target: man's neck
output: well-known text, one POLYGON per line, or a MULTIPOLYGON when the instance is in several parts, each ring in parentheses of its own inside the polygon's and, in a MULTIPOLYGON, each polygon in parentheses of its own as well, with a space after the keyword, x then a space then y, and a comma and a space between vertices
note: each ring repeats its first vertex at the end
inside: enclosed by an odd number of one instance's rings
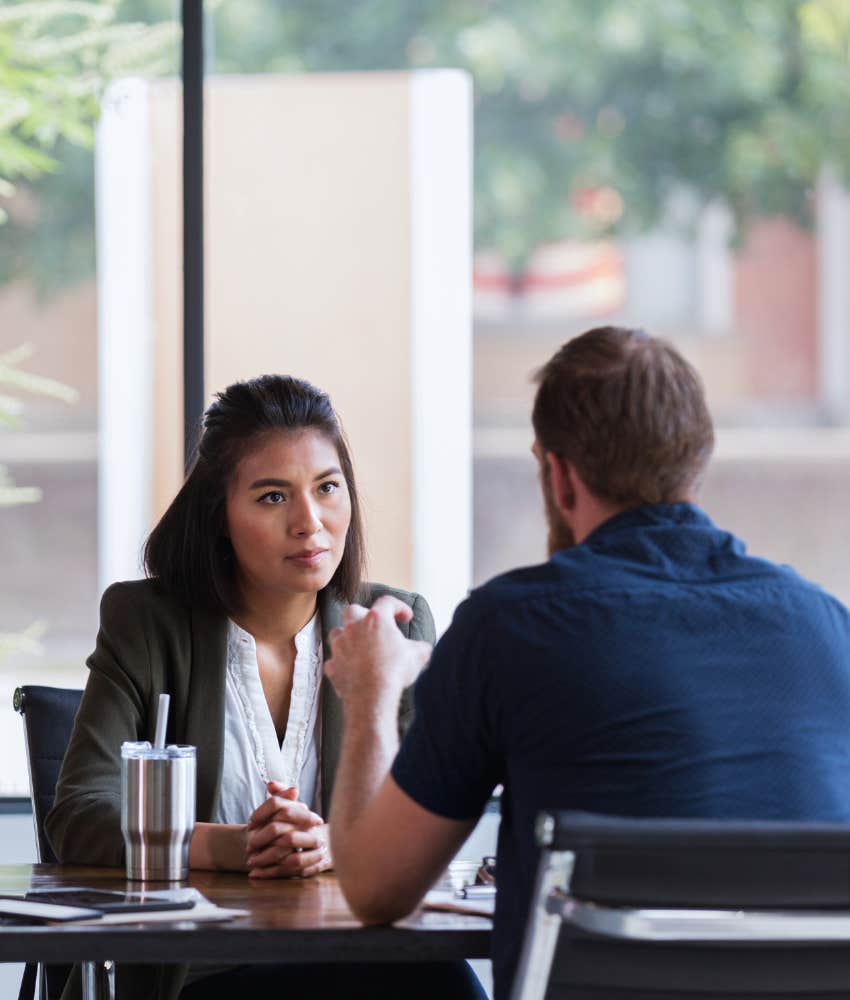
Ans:
POLYGON ((631 505, 614 505, 588 496, 585 502, 576 509, 572 526, 576 544, 581 544, 598 528, 603 524, 619 514, 631 509, 631 505))
MULTIPOLYGON (((627 511, 643 505, 639 503, 619 505, 612 504, 586 493, 580 506, 575 512, 575 522, 572 526, 575 537, 575 543, 580 544, 584 541, 599 527, 616 516, 627 511)), ((689 496, 684 496, 679 499, 671 500, 667 503, 696 503, 695 497, 689 496)))

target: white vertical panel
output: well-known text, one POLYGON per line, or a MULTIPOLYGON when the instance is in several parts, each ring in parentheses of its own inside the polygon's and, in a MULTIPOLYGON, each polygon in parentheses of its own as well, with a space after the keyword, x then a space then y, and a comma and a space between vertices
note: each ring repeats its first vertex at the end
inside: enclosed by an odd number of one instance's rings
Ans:
POLYGON ((850 328, 850 193, 841 183, 833 170, 825 169, 818 183, 816 229, 818 252, 818 325, 820 396, 827 413, 833 419, 843 423, 850 421, 850 328))
MULTIPOLYGON (((207 155, 208 220, 206 360, 209 391, 218 390, 236 380, 275 370, 307 378, 330 393, 349 435, 366 516, 370 579, 424 592, 442 629, 471 580, 471 90, 468 77, 454 70, 417 73, 316 74, 209 77, 205 88, 210 124, 207 155)), ((174 360, 180 340, 178 313, 180 274, 173 261, 177 172, 173 167, 172 96, 159 83, 151 102, 153 192, 158 212, 153 231, 157 340, 158 510, 173 496, 182 478, 168 445, 182 417, 180 386, 174 360)))
POLYGON ((127 79, 108 88, 97 133, 96 158, 96 207, 99 377, 98 568, 100 589, 117 580, 140 576, 139 551, 151 518, 153 347, 151 241, 151 174, 147 82, 127 79))
POLYGON ((701 213, 697 230, 696 252, 697 256, 697 289, 700 332, 710 334, 728 334, 734 331, 734 263, 730 246, 734 223, 731 211, 725 203, 719 200, 711 203, 701 213))
POLYGON ((693 241, 671 231, 657 229, 644 235, 633 236, 624 241, 627 298, 624 312, 628 322, 662 333, 688 326, 693 322, 695 305, 696 260, 693 241))
POLYGON ((470 77, 461 71, 421 71, 411 75, 411 348, 413 588, 427 595, 440 634, 449 623, 454 606, 465 596, 471 581, 472 527, 472 428, 471 303, 472 248, 471 233, 472 94, 470 77))

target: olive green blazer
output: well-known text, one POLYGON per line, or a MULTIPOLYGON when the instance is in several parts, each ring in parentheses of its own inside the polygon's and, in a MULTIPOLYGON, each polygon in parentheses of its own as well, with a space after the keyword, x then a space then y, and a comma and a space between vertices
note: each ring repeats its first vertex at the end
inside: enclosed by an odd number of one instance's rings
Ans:
MULTIPOLYGON (((45 820, 46 834, 62 863, 108 866, 124 865, 124 848, 120 825, 120 748, 122 741, 153 740, 159 693, 171 694, 167 741, 197 746, 196 820, 209 823, 216 812, 222 770, 226 663, 227 617, 188 606, 166 592, 152 579, 113 584, 102 596, 97 646, 87 662, 90 673, 58 780, 54 805, 45 820)), ((322 679, 321 781, 323 814, 327 817, 341 745, 342 706, 329 682, 322 679)), ((177 1000, 186 968, 123 966, 118 971, 122 1000, 146 997, 177 1000)), ((422 596, 368 583, 360 600, 368 606, 385 593, 396 597, 413 607, 413 620, 400 627, 406 636, 434 643, 435 631, 430 609, 422 596)), ((343 605, 324 590, 318 595, 326 659, 330 658, 329 633, 341 624, 343 605)), ((406 730, 412 711, 409 689, 400 710, 400 730, 406 730)), ((62 997, 79 996, 74 977, 62 997)))

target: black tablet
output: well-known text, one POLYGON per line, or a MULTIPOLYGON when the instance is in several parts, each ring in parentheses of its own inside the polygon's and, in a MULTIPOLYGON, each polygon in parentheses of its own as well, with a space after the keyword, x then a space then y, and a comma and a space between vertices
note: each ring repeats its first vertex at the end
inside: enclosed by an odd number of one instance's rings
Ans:
POLYGON ((26 894, 26 899, 34 902, 54 904, 65 907, 82 907, 102 913, 146 912, 168 910, 190 910, 195 904, 194 900, 173 900, 165 898, 151 897, 139 892, 70 887, 39 890, 32 890, 26 894))

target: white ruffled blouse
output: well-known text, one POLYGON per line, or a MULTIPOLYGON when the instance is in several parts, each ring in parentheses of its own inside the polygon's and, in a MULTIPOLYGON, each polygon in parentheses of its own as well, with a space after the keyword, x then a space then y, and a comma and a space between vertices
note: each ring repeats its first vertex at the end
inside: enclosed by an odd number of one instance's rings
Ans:
POLYGON ((223 767, 218 807, 213 822, 243 824, 267 797, 266 782, 272 780, 298 788, 298 798, 320 813, 320 768, 321 752, 320 697, 323 663, 322 633, 318 611, 295 637, 296 650, 290 706, 284 740, 279 744, 273 720, 261 685, 255 639, 232 621, 228 622, 223 767))

